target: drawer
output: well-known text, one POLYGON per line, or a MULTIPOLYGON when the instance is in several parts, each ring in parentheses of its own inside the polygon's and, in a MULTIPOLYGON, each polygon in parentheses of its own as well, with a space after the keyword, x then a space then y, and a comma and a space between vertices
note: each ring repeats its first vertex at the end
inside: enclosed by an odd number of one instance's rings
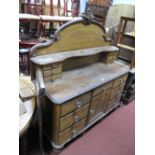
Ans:
POLYGON ((52 74, 52 70, 44 70, 43 73, 44 77, 51 76, 52 74))
POLYGON ((52 78, 51 76, 46 76, 48 77, 44 77, 44 82, 47 83, 45 82, 49 82, 53 79, 52 78))
POLYGON ((126 82, 128 75, 125 75, 118 78, 119 79, 114 80, 113 88, 126 82))
POLYGON ((62 144, 66 142, 70 139, 72 138, 72 129, 70 128, 68 129, 67 129, 63 132, 59 134, 59 144, 62 144))
POLYGON ((85 105, 81 108, 82 109, 77 110, 74 112, 74 116, 72 117, 74 117, 74 121, 75 123, 82 119, 83 118, 88 115, 88 112, 89 104, 85 105))
POLYGON ((86 124, 86 118, 85 118, 78 123, 73 126, 72 131, 72 136, 75 137, 83 128, 84 130, 84 128, 86 124))
POLYGON ((70 101, 63 104, 62 103, 61 110, 61 116, 63 116, 75 110, 80 108, 85 104, 89 103, 90 99, 90 93, 86 93, 88 94, 85 94, 74 99, 70 101))
POLYGON ((115 56, 112 55, 108 57, 106 61, 107 64, 111 64, 112 63, 116 60, 116 56, 114 55, 115 56))
POLYGON ((110 89, 112 87, 113 83, 113 81, 110 82, 106 84, 104 84, 104 85, 99 87, 94 90, 93 91, 92 95, 94 96, 102 92, 103 93, 105 93, 107 89, 110 89))
POLYGON ((92 100, 90 107, 88 121, 90 122, 102 114, 104 110, 105 102, 106 95, 102 95, 104 96, 100 95, 100 98, 96 99, 97 100, 92 100))
POLYGON ((72 113, 60 119, 60 131, 62 131, 69 127, 73 125, 73 124, 78 122, 88 114, 88 108, 89 104, 87 104, 85 105, 79 109, 72 113))
POLYGON ((125 84, 124 82, 123 84, 120 84, 122 85, 115 87, 112 91, 111 89, 110 98, 111 99, 117 96, 121 95, 122 92, 124 88, 125 84))
MULTIPOLYGON (((106 94, 105 98, 105 102, 109 101, 111 90, 111 88, 107 90, 106 93, 104 93, 105 96, 106 94)), ((104 94, 102 94, 102 95, 103 95, 104 94)))
POLYGON ((103 103, 106 97, 106 95, 101 95, 103 94, 99 95, 98 95, 92 98, 91 104, 90 107, 95 107, 100 103, 102 102, 103 103))
POLYGON ((105 111, 106 112, 110 111, 111 110, 119 104, 120 99, 121 95, 120 95, 118 96, 117 96, 109 101, 106 106, 105 111))
POLYGON ((115 52, 111 52, 107 54, 107 57, 111 56, 115 56, 117 54, 115 52))
POLYGON ((52 69, 52 73, 54 74, 58 74, 62 72, 62 68, 60 67, 52 69))
POLYGON ((52 68, 52 65, 50 64, 48 65, 46 65, 42 66, 42 70, 44 71, 53 69, 52 68))
POLYGON ((107 104, 106 109, 105 107, 105 112, 109 112, 114 106, 114 102, 116 102, 114 100, 110 100, 107 104))
POLYGON ((60 119, 60 131, 62 131, 71 126, 74 124, 74 120, 73 113, 70 114, 60 119))
POLYGON ((55 63, 51 66, 54 68, 62 68, 62 63, 58 62, 59 63, 55 63))
POLYGON ((67 129, 59 134, 59 144, 62 144, 66 142, 77 135, 82 129, 84 129, 86 122, 86 118, 83 119, 79 122, 77 123, 72 127, 68 129, 67 129))
POLYGON ((51 78, 52 80, 59 79, 61 77, 61 73, 57 74, 52 74, 51 78))
POLYGON ((107 104, 105 108, 105 112, 107 112, 111 110, 114 106, 114 104, 116 101, 116 97, 112 99, 107 102, 107 104))

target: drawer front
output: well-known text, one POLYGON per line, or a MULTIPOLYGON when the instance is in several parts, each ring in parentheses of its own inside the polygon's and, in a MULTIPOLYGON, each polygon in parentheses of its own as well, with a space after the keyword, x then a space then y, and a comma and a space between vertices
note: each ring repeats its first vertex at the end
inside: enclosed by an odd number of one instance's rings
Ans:
POLYGON ((106 61, 107 64, 111 64, 112 63, 116 60, 116 56, 114 55, 115 56, 112 55, 108 57, 106 61))
POLYGON ((52 74, 51 79, 54 80, 59 79, 60 78, 62 74, 60 73, 56 74, 52 74))
POLYGON ((43 76, 46 77, 53 75, 52 74, 52 70, 44 70, 43 72, 43 76))
POLYGON ((114 99, 108 101, 106 106, 105 111, 106 112, 110 111, 114 106, 115 101, 116 103, 116 98, 112 98, 114 99))
POLYGON ((112 91, 111 89, 110 98, 111 99, 117 96, 121 95, 125 85, 125 83, 121 84, 122 85, 115 87, 112 91))
POLYGON ((87 104, 85 105, 79 109, 72 113, 60 119, 60 131, 62 131, 71 126, 75 123, 79 122, 80 120, 86 116, 87 116, 88 110, 88 108, 89 104, 87 104))
POLYGON ((44 71, 48 70, 52 70, 52 65, 50 64, 48 65, 46 65, 42 66, 42 70, 44 71))
POLYGON ((59 134, 59 144, 62 144, 66 142, 77 135, 82 129, 84 129, 86 122, 86 118, 83 119, 79 122, 77 123, 72 127, 68 129, 67 129, 59 134))
POLYGON ((73 126, 72 131, 72 136, 75 137, 83 128, 84 130, 84 128, 86 124, 86 118, 83 119, 78 123, 73 126))
POLYGON ((61 77, 62 69, 62 64, 60 63, 56 63, 54 64, 46 65, 42 66, 42 68, 44 79, 45 84, 47 82, 51 82, 52 80, 59 79, 61 77))
POLYGON ((72 129, 70 128, 68 129, 63 132, 59 134, 59 144, 62 144, 66 142, 70 139, 72 138, 72 129))
POLYGON ((89 104, 85 105, 80 109, 78 111, 77 109, 74 113, 74 117, 73 115, 74 119, 75 124, 76 123, 80 121, 80 120, 88 115, 88 112, 89 104))
POLYGON ((100 93, 104 93, 109 89, 112 87, 113 83, 113 81, 110 82, 104 85, 99 87, 94 90, 93 91, 92 95, 94 96, 100 93))
POLYGON ((46 83, 51 81, 52 79, 52 77, 50 76, 46 76, 48 77, 44 77, 44 82, 46 83))
POLYGON ((115 87, 120 85, 126 82, 128 75, 125 75, 118 78, 119 79, 114 80, 113 88, 115 88, 115 87))
POLYGON ((106 109, 105 107, 105 112, 107 112, 111 110, 114 106, 114 104, 115 100, 110 100, 107 104, 106 109))
POLYGON ((59 63, 55 63, 51 66, 54 68, 62 68, 62 63, 58 62, 59 63))
POLYGON ((112 53, 108 53, 106 58, 105 59, 105 63, 110 64, 112 63, 117 59, 118 53, 114 52, 112 53))
POLYGON ((60 131, 62 131, 73 125, 74 121, 73 113, 70 114, 60 119, 60 131))
POLYGON ((107 92, 101 95, 106 95, 105 100, 105 102, 109 101, 110 97, 111 89, 109 89, 105 91, 107 92))
POLYGON ((90 99, 90 93, 86 93, 88 94, 85 94, 72 100, 68 102, 63 104, 61 107, 61 116, 63 116, 75 110, 80 108, 84 105, 88 103, 89 103, 90 99))
POLYGON ((53 68, 52 71, 53 74, 57 74, 62 72, 62 68, 60 67, 58 68, 53 68))
POLYGON ((91 122, 103 113, 105 104, 106 95, 100 95, 100 96, 97 100, 96 98, 92 100, 90 107, 88 119, 88 122, 91 122))
POLYGON ((105 108, 104 112, 107 112, 111 110, 119 104, 119 101, 121 96, 119 96, 121 95, 117 96, 109 101, 108 103, 107 101, 107 104, 105 108))

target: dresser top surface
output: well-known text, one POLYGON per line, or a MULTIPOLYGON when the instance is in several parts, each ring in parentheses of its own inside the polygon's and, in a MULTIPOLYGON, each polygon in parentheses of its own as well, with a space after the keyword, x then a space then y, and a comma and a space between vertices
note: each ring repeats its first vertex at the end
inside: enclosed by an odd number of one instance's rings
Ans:
POLYGON ((112 64, 96 63, 79 69, 63 72, 62 77, 59 79, 52 82, 49 82, 45 84, 46 95, 53 103, 57 104, 61 104, 71 99, 89 91, 116 78, 129 72, 129 67, 119 62, 116 61, 112 64))
POLYGON ((63 61, 68 58, 82 56, 87 56, 97 54, 103 52, 117 52, 119 49, 115 46, 99 46, 101 47, 89 48, 77 50, 68 51, 57 53, 50 54, 46 55, 39 56, 31 58, 31 61, 36 64, 39 65, 46 65, 51 63, 55 63, 58 62, 63 61))

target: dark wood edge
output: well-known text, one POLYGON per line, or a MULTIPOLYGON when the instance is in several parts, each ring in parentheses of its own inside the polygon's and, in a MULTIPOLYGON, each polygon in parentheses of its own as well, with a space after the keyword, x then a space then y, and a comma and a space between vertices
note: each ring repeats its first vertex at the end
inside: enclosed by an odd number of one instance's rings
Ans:
POLYGON ((39 135, 39 141, 40 155, 44 155, 43 146, 43 135, 42 120, 42 107, 44 104, 45 100, 44 96, 45 98, 45 88, 43 78, 43 76, 40 68, 37 68, 36 71, 36 79, 35 83, 36 93, 37 111, 38 111, 38 119, 39 135))
POLYGON ((38 96, 44 96, 45 94, 45 87, 44 83, 43 76, 42 72, 40 68, 37 68, 36 73, 36 82, 38 86, 37 95, 38 96))
POLYGON ((121 18, 129 21, 135 21, 135 18, 129 17, 121 16, 121 18))

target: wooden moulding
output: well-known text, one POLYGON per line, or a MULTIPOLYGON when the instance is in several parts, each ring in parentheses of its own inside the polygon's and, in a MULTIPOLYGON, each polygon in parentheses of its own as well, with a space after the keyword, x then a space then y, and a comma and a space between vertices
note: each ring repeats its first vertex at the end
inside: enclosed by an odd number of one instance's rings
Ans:
POLYGON ((119 49, 117 47, 113 46, 98 46, 100 47, 89 48, 77 50, 75 50, 63 52, 51 54, 39 56, 31 58, 31 61, 36 64, 39 65, 48 65, 48 64, 61 62, 69 58, 84 56, 89 56, 94 55, 99 53, 110 52, 110 53, 112 52, 114 53, 119 51, 119 49))

